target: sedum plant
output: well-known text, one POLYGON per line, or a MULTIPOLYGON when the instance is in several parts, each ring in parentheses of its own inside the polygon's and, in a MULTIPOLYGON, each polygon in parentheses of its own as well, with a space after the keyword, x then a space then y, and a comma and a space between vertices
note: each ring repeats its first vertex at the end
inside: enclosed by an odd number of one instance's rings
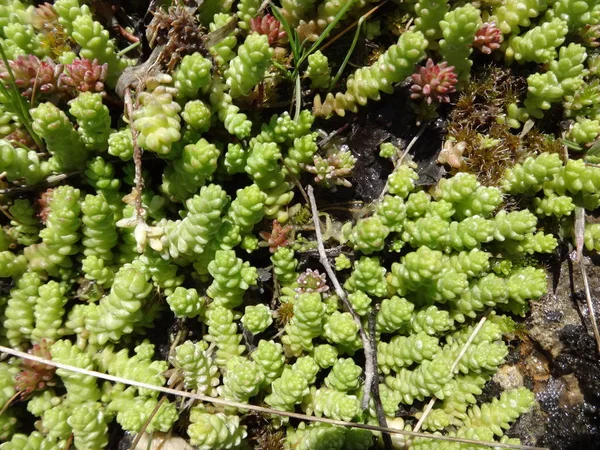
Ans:
MULTIPOLYGON (((179 434, 198 449, 252 447, 262 439, 297 449, 367 449, 377 447, 375 432, 281 417, 279 411, 373 425, 380 421, 369 383, 376 382, 387 424, 407 430, 421 429, 447 436, 512 443, 503 433, 535 404, 535 395, 522 385, 481 403, 479 395, 508 357, 507 337, 519 336, 513 317, 525 316, 531 303, 546 295, 548 283, 543 261, 568 239, 586 256, 600 251, 600 229, 586 215, 600 206, 600 170, 596 165, 600 117, 598 94, 598 6, 595 2, 518 0, 480 4, 419 0, 409 7, 388 2, 385 20, 370 17, 381 5, 365 0, 206 1, 198 8, 176 4, 156 12, 146 30, 150 53, 138 48, 138 29, 104 28, 103 9, 68 0, 35 6, 16 0, 0 0, 0 45, 7 59, 0 68, 0 200, 7 219, 0 228, 0 342, 60 363, 148 384, 135 387, 37 363, 21 363, 12 355, 0 363, 0 448, 109 448, 112 431, 179 434), (421 159, 412 163, 394 127, 365 144, 352 142, 366 120, 385 120, 387 104, 400 100, 411 105, 426 134, 440 111, 447 120, 453 142, 442 149, 447 173, 431 176, 421 159), (202 404, 164 397, 151 387, 166 386, 213 397, 202 404), (484 62, 505 73, 500 87, 479 79, 484 62), (350 48, 335 32, 357 22, 350 48), (250 410, 267 405, 271 410, 258 421, 250 410), (349 115, 352 135, 334 117, 349 115), (20 422, 35 423, 35 431, 23 435, 20 422), (485 313, 488 318, 474 336, 475 325, 485 313), (314 205, 321 234, 311 224, 314 205), (565 127, 553 123, 564 112, 565 127), (429 401, 433 407, 427 415, 420 410, 429 401), (326 260, 336 271, 322 270, 326 260)), ((412 449, 457 448, 461 445, 417 438, 395 444, 412 449)))
POLYGON ((344 116, 346 110, 355 112, 358 105, 365 105, 368 100, 380 100, 380 91, 387 93, 392 93, 392 84, 401 81, 412 73, 414 65, 423 59, 427 41, 421 32, 407 32, 402 35, 396 44, 391 46, 386 52, 382 54, 376 63, 371 66, 358 69, 346 82, 346 93, 328 94, 323 102, 318 95, 315 99, 314 113, 321 116, 328 116, 334 112, 339 115, 344 116))
POLYGON ((165 85, 172 81, 170 76, 164 75, 153 79, 148 82, 149 92, 141 92, 139 100, 141 107, 134 112, 134 127, 139 133, 139 146, 162 155, 167 155, 171 150, 172 144, 180 139, 180 119, 178 114, 181 108, 173 99, 176 90, 165 85))
POLYGON ((249 94, 256 84, 261 81, 267 68, 271 58, 272 50, 269 46, 268 37, 257 33, 252 33, 246 39, 239 49, 238 54, 230 63, 229 67, 225 74, 227 84, 230 89, 230 95, 234 98, 249 94))

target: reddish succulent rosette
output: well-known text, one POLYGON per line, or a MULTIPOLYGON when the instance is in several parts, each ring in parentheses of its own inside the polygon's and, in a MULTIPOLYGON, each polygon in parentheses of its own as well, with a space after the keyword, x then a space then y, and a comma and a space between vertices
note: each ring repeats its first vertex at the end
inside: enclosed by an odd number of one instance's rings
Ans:
POLYGON ((478 48, 483 54, 491 54, 491 52, 499 48, 501 43, 503 42, 503 32, 497 27, 495 22, 485 22, 482 26, 476 33, 473 44, 473 47, 478 48))
POLYGON ((281 23, 273 16, 269 14, 264 15, 266 16, 251 18, 250 25, 252 31, 268 37, 269 45, 276 46, 284 42, 286 37, 286 33, 281 26, 281 23))
MULTIPOLYGON (((22 55, 9 62, 9 66, 15 79, 15 83, 17 87, 25 97, 31 97, 34 92, 45 94, 52 94, 58 90, 58 78, 63 69, 62 64, 56 64, 49 58, 43 60, 33 55, 22 55)), ((11 77, 9 71, 4 64, 0 64, 0 78, 6 83, 10 83, 11 77)))
POLYGON ((449 94, 456 92, 457 77, 454 71, 454 66, 448 66, 446 61, 436 64, 429 58, 425 66, 419 68, 418 72, 412 75, 411 96, 412 99, 424 99, 429 105, 436 101, 442 103, 446 103, 450 102, 449 94))
POLYGON ((70 92, 74 97, 79 92, 87 92, 104 93, 104 82, 107 76, 108 64, 98 64, 97 58, 92 61, 84 58, 76 58, 71 64, 67 64, 64 68, 64 72, 59 75, 59 85, 61 89, 70 92))

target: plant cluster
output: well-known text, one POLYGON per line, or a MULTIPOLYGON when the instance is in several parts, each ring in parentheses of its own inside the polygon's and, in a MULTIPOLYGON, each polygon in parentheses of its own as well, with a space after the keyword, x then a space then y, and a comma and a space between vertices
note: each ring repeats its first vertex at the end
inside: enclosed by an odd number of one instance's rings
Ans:
MULTIPOLYGON (((89 375, 10 357, 0 363, 0 449, 107 448, 113 426, 130 433, 179 432, 198 449, 243 448, 272 435, 281 448, 371 449, 384 439, 378 432, 287 419, 275 412, 300 412, 306 415, 484 441, 519 442, 503 434, 515 420, 535 406, 535 394, 521 386, 481 404, 476 397, 509 355, 505 337, 515 334, 517 318, 547 292, 547 275, 540 261, 566 239, 575 213, 600 207, 600 169, 584 159, 564 159, 554 149, 555 137, 533 130, 528 138, 510 132, 561 103, 573 126, 562 137, 574 150, 590 149, 600 132, 594 31, 579 32, 600 22, 600 3, 563 0, 550 4, 525 0, 454 5, 444 1, 421 0, 397 8, 415 21, 372 64, 345 71, 353 47, 340 65, 322 44, 334 29, 361 16, 356 31, 376 40, 384 33, 369 17, 374 1, 282 0, 265 8, 261 0, 205 1, 198 10, 178 4, 154 12, 146 34, 152 49, 151 65, 135 59, 132 48, 118 49, 129 30, 116 40, 88 5, 79 0, 61 0, 35 7, 21 0, 0 0, 0 49, 4 63, 0 71, 0 198, 6 221, 0 229, 0 343, 60 363, 152 385, 176 387, 215 398, 214 404, 163 397, 155 390, 99 380, 89 375), (408 80, 416 109, 428 117, 463 91, 451 118, 445 160, 456 173, 427 186, 391 141, 381 144, 379 156, 395 164, 380 197, 353 217, 317 212, 312 228, 310 206, 302 185, 315 183, 325 192, 349 190, 360 156, 331 140, 320 140, 316 120, 353 111, 394 91, 395 84, 408 80), (538 63, 538 71, 529 75, 523 107, 516 88, 508 100, 496 93, 472 74, 474 52, 504 54, 506 64, 538 63), (514 158, 493 175, 475 171, 477 151, 498 149, 510 145, 514 158), (287 89, 294 90, 295 112, 264 113, 268 103, 287 89), (273 408, 260 430, 247 410, 253 405, 273 408), (314 256, 323 244, 336 278, 314 256), (303 106, 302 84, 315 93, 312 110, 303 106), (424 417, 416 405, 433 400, 433 409, 424 417), (475 335, 475 324, 485 313, 487 321, 475 335), (491 101, 486 111, 477 108, 482 99, 491 101)), ((412 449, 483 448, 421 438, 400 438, 394 444, 412 449)), ((583 229, 584 251, 600 251, 600 225, 583 229)))

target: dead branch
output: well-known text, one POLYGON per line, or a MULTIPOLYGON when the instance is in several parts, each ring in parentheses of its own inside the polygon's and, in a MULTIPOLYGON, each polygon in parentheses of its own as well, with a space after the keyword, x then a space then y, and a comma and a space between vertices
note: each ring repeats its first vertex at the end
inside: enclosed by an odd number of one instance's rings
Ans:
MULTIPOLYGON (((408 153, 416 143, 423 133, 427 127, 428 123, 423 123, 417 133, 412 139, 406 148, 401 154, 394 162, 394 170, 400 165, 401 165, 404 159, 408 153)), ((381 201, 387 193, 389 188, 389 184, 387 181, 386 183, 381 193, 380 193, 378 201, 381 201)))
POLYGON ((144 185, 142 173, 142 151, 138 144, 138 132, 133 125, 133 111, 134 109, 131 97, 131 93, 129 87, 125 89, 125 105, 128 118, 131 124, 132 139, 134 151, 133 158, 135 166, 134 183, 134 188, 132 192, 134 204, 134 213, 137 221, 143 220, 144 212, 141 199, 142 191, 144 185))
MULTIPOLYGON (((467 340, 461 349, 461 350, 455 359, 451 367, 451 373, 455 372, 460 361, 465 354, 468 348, 471 344, 485 323, 488 317, 491 312, 491 308, 488 308, 484 315, 480 320, 467 340)), ((437 399, 436 397, 433 397, 423 410, 422 415, 413 430, 418 432, 423 424, 426 418, 431 411, 437 399)))
POLYGON ((39 183, 33 185, 29 185, 15 186, 8 188, 4 189, 0 189, 0 195, 11 195, 20 193, 24 192, 35 191, 47 188, 52 187, 70 177, 75 175, 80 174, 80 170, 64 174, 49 175, 46 179, 39 183))
POLYGON ((585 209, 582 207, 576 207, 574 217, 574 229, 576 245, 576 250, 573 258, 579 265, 584 285, 584 289, 589 315, 598 351, 600 354, 600 333, 597 322, 593 301, 590 290, 584 258, 582 254, 583 252, 585 228, 585 209))
POLYGON ((363 390, 363 396, 361 404, 362 408, 366 409, 369 403, 372 386, 375 378, 374 356, 373 345, 363 326, 360 316, 354 310, 349 302, 345 292, 338 280, 334 271, 329 263, 323 242, 318 213, 313 187, 310 184, 307 189, 307 193, 310 199, 311 208, 319 252, 319 260, 323 266, 334 286, 337 295, 343 303, 345 308, 352 316, 354 320, 358 325, 364 352, 365 360, 365 380, 363 390))
POLYGON ((0 352, 19 358, 34 361, 73 372, 113 382, 151 390, 177 396, 230 407, 249 410, 265 414, 282 416, 310 422, 319 422, 339 426, 369 430, 375 432, 397 434, 413 437, 418 437, 449 442, 454 442, 486 446, 492 448, 501 448, 521 450, 549 450, 548 448, 496 442, 482 441, 410 431, 365 424, 349 422, 313 416, 287 411, 282 411, 270 408, 230 401, 220 398, 150 384, 89 370, 43 358, 4 346, 0 345, 0 352))
POLYGON ((129 449, 130 450, 135 450, 140 440, 145 433, 147 428, 151 422, 166 399, 166 396, 163 395, 160 399, 155 406, 153 410, 146 420, 142 427, 134 439, 129 449))
MULTIPOLYGON (((379 388, 379 383, 377 379, 375 379, 372 386, 372 394, 377 416, 378 422, 380 426, 387 428, 387 422, 384 410, 381 402, 379 388)), ((368 321, 370 338, 373 343, 376 339, 376 323, 375 319, 377 312, 373 310, 369 315, 368 321)), ((385 450, 393 450, 393 446, 391 436, 387 433, 383 433, 382 436, 384 442, 385 450)), ((377 366, 377 347, 374 345, 373 350, 374 366, 377 366)))

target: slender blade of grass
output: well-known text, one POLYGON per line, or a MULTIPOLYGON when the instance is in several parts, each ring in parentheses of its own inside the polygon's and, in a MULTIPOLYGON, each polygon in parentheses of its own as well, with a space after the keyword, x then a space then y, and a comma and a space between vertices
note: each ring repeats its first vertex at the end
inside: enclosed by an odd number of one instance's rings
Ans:
POLYGON ((345 15, 352 5, 354 4, 355 0, 349 0, 344 6, 336 15, 333 20, 325 29, 321 34, 317 40, 302 57, 298 65, 300 65, 305 61, 307 57, 318 49, 321 44, 328 36, 331 31, 339 22, 345 15))
POLYGON ((301 89, 301 83, 300 76, 298 75, 296 76, 295 91, 295 110, 294 121, 298 121, 300 115, 302 102, 301 89))
POLYGON ((30 107, 29 103, 20 93, 16 84, 16 80, 3 47, 4 42, 3 38, 0 42, 0 53, 11 82, 11 91, 9 92, 2 83, 0 83, 2 94, 6 95, 12 102, 15 106, 15 112, 19 117, 20 120, 34 140, 39 149, 44 150, 44 144, 40 138, 34 131, 32 127, 32 119, 29 112, 30 107))
POLYGON ((372 15, 379 9, 386 4, 390 0, 385 0, 380 3, 364 14, 360 17, 353 23, 349 25, 325 43, 320 49, 322 51, 331 45, 342 36, 353 28, 358 25, 361 20, 365 20, 372 15))
POLYGON ((582 149, 582 147, 577 143, 573 141, 564 138, 560 138, 561 142, 568 148, 575 151, 581 151, 582 149))
POLYGON ((298 45, 298 38, 296 30, 291 28, 289 24, 281 13, 280 8, 271 5, 271 9, 275 17, 281 24, 286 32, 294 58, 295 66, 301 57, 300 52, 298 45))
POLYGON ((341 77, 350 58, 356 46, 361 30, 362 26, 364 23, 364 16, 362 16, 358 23, 352 43, 347 53, 346 54, 344 59, 335 76, 332 80, 328 88, 329 93, 337 83, 341 77))
POLYGON ((271 63, 277 68, 282 71, 284 76, 287 78, 291 79, 291 74, 290 72, 285 66, 278 62, 274 60, 271 63))

